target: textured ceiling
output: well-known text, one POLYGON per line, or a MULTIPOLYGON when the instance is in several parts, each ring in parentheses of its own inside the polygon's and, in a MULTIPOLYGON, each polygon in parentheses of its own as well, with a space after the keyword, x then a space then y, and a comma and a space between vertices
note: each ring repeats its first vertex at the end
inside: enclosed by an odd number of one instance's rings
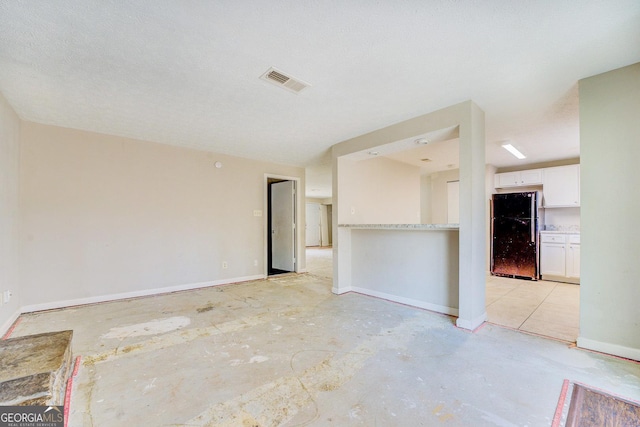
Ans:
POLYGON ((640 0, 558 0, 428 1, 424 0, 352 1, 254 1, 84 0, 16 1, 0 1, 0 91, 24 120, 197 148, 323 170, 329 148, 340 141, 469 99, 486 111, 487 162, 506 167, 516 163, 496 142, 509 139, 526 154, 530 163, 579 156, 577 80, 640 61, 640 0), (299 94, 290 93, 258 78, 272 66, 313 85, 299 94))

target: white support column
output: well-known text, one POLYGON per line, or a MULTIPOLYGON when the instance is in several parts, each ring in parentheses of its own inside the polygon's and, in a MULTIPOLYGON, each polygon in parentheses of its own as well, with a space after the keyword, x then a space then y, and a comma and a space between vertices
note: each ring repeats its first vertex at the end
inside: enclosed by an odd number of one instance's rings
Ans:
POLYGON ((338 190, 339 186, 339 177, 338 158, 334 155, 332 171, 333 201, 332 216, 333 240, 333 283, 332 292, 336 294, 342 294, 351 291, 351 229, 342 227, 338 227, 339 223, 340 195, 338 190))
POLYGON ((352 253, 351 242, 351 228, 339 227, 338 226, 337 233, 339 244, 335 250, 334 248, 334 280, 332 292, 336 294, 342 294, 352 290, 352 285, 351 281, 352 277, 352 262, 351 258, 352 253))
POLYGON ((460 244, 459 275, 459 316, 456 323, 458 327, 473 330, 486 321, 485 296, 486 220, 485 215, 485 143, 484 113, 474 102, 468 101, 467 112, 462 114, 460 126, 459 146, 460 174, 460 244))

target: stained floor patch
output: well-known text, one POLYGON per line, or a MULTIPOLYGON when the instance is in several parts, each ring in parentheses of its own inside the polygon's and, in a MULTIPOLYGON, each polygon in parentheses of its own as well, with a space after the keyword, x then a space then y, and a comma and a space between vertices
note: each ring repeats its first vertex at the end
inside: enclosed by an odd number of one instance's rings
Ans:
POLYGON ((164 319, 155 319, 147 322, 124 326, 111 328, 109 332, 101 336, 102 339, 122 339, 130 337, 153 335, 172 331, 183 328, 189 325, 191 322, 190 318, 182 316, 178 316, 164 319))

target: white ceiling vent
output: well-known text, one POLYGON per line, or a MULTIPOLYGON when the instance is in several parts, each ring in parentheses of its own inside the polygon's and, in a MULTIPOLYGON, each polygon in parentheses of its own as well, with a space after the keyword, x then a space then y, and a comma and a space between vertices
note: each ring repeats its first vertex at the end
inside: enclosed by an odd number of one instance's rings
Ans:
POLYGON ((311 85, 300 80, 287 75, 281 71, 276 69, 272 67, 263 74, 260 78, 269 82, 295 93, 298 93, 311 85))

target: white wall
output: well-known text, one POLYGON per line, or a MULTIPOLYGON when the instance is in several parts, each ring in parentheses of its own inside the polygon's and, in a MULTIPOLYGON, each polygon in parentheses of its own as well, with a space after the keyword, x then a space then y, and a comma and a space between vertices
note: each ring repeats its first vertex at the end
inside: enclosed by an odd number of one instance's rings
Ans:
POLYGON ((339 158, 340 186, 339 224, 412 224, 420 222, 420 171, 418 167, 385 158, 376 158, 357 161, 347 158, 339 158))
POLYGON ((429 189, 422 188, 423 193, 423 197, 426 197, 426 193, 430 193, 430 213, 431 223, 438 224, 446 224, 448 221, 448 209, 447 205, 448 201, 448 196, 447 183, 450 181, 459 181, 460 174, 459 169, 453 169, 430 174, 430 180, 431 188, 429 189))
POLYGON ((421 176, 420 183, 421 187, 420 194, 420 209, 421 213, 420 224, 430 224, 434 223, 432 220, 432 205, 433 201, 432 192, 432 174, 425 174, 421 176))
POLYGON ((306 197, 306 202, 311 203, 317 203, 321 204, 326 205, 332 204, 332 198, 320 198, 306 197))
POLYGON ((13 295, 12 299, 6 304, 0 304, 0 332, 7 329, 19 313, 20 301, 23 297, 23 289, 19 285, 19 160, 19 143, 20 119, 0 93, 0 292, 8 290, 12 291, 13 295))
POLYGON ((581 187, 581 253, 580 335, 578 339, 579 346, 640 360, 640 228, 637 221, 640 216, 640 168, 638 164, 640 156, 640 62, 633 65, 585 79, 580 81, 581 187))
POLYGON ((352 286, 355 291, 388 299, 452 315, 458 315, 459 247, 459 230, 410 231, 406 230, 362 230, 354 229, 351 236, 353 281, 352 286))
MULTIPOLYGON (((54 302, 84 300, 115 295, 255 277, 264 274, 265 216, 253 216, 254 210, 264 210, 265 173, 300 178, 299 189, 304 189, 304 169, 112 136, 24 122, 21 134, 22 147, 21 168, 22 192, 22 284, 27 295, 22 303, 28 307, 55 306, 54 302), (222 161, 223 168, 214 168, 215 161, 222 161), (228 263, 228 269, 222 269, 222 260, 228 263)), ((301 229, 299 254, 300 266, 304 270, 304 233, 301 229)), ((299 203, 298 224, 304 224, 304 203, 299 203)))
POLYGON ((568 207, 566 208, 548 208, 544 210, 545 219, 544 217, 545 224, 544 225, 546 230, 560 230, 579 231, 581 226, 580 207, 568 207))
POLYGON ((332 231, 331 228, 331 218, 329 214, 331 210, 332 198, 316 198, 306 197, 306 203, 316 203, 320 205, 321 239, 321 246, 330 246, 332 241, 331 236, 332 231))

